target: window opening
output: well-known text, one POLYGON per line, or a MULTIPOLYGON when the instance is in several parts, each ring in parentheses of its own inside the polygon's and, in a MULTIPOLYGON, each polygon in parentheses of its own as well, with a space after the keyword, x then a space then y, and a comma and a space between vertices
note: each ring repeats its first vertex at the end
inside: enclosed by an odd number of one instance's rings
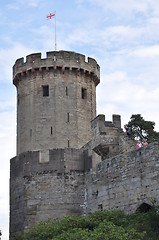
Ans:
POLYGON ((43 87, 43 97, 45 97, 49 96, 49 85, 45 85, 41 86, 43 87))
POLYGON ((51 126, 51 136, 53 133, 53 128, 51 126))
POLYGON ((19 103, 19 95, 18 93, 17 100, 18 105, 19 103))
POLYGON ((82 99, 86 99, 87 93, 87 89, 86 88, 82 88, 81 91, 81 95, 82 99))
POLYGON ((66 96, 68 96, 68 87, 66 85, 66 96))
POLYGON ((70 146, 70 141, 68 139, 68 149, 70 146))
POLYGON ((71 121, 70 120, 70 117, 68 112, 67 114, 67 122, 71 121))
POLYGON ((32 137, 32 129, 30 129, 30 137, 32 137))

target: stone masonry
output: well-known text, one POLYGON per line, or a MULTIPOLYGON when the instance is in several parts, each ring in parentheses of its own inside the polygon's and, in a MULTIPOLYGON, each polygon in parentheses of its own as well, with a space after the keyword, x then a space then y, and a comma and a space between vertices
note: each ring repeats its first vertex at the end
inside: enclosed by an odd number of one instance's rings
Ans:
POLYGON ((61 51, 57 52, 47 52, 47 58, 42 59, 40 53, 30 55, 26 57, 26 63, 23 58, 17 60, 13 68, 13 82, 17 89, 17 154, 27 151, 31 151, 40 150, 42 155, 41 161, 47 161, 49 149, 54 148, 65 148, 69 147, 74 148, 80 148, 91 139, 92 136, 90 124, 91 120, 96 116, 96 87, 99 82, 99 67, 95 60, 91 58, 88 58, 88 62, 84 61, 86 56, 72 52, 61 51))
POLYGON ((13 68, 13 82, 17 89, 17 156, 11 159, 10 168, 10 238, 18 231, 24 232, 38 222, 52 218, 62 217, 68 215, 81 215, 86 216, 97 210, 109 209, 107 210, 118 209, 123 210, 127 213, 134 211, 143 206, 151 207, 153 202, 159 203, 159 145, 156 143, 151 143, 146 147, 136 150, 136 142, 128 137, 123 131, 121 127, 121 120, 119 115, 112 115, 112 121, 106 121, 104 115, 100 115, 96 116, 96 87, 100 80, 100 68, 96 61, 92 58, 88 58, 88 62, 85 61, 85 56, 77 53, 63 51, 55 52, 47 52, 47 59, 41 59, 41 54, 34 54, 27 56, 25 63, 23 58, 17 60, 13 68))

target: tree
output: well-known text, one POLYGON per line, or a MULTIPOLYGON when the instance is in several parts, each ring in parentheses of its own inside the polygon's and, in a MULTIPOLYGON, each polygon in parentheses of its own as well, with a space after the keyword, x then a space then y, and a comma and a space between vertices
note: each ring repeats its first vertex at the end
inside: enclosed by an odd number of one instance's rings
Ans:
POLYGON ((157 201, 148 212, 141 212, 137 211, 128 215, 121 211, 113 210, 115 211, 107 211, 107 210, 95 212, 87 217, 77 216, 68 216, 61 219, 51 219, 45 222, 40 222, 38 223, 23 234, 17 234, 10 239, 15 240, 86 240, 109 240, 143 240, 145 239, 150 240, 154 240, 158 239, 159 233, 159 215, 157 201))
POLYGON ((155 124, 155 122, 143 120, 145 119, 140 115, 142 114, 134 114, 130 117, 130 121, 128 123, 129 127, 130 125, 132 129, 132 134, 133 138, 139 140, 143 141, 152 142, 156 141, 159 142, 159 133, 154 130, 155 124))

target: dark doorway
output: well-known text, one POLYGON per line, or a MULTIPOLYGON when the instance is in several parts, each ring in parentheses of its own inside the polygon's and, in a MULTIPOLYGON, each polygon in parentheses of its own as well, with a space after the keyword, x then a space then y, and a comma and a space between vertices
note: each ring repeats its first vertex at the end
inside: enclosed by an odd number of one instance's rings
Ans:
POLYGON ((146 203, 142 203, 137 210, 138 211, 142 213, 144 212, 148 212, 152 207, 152 206, 146 203))

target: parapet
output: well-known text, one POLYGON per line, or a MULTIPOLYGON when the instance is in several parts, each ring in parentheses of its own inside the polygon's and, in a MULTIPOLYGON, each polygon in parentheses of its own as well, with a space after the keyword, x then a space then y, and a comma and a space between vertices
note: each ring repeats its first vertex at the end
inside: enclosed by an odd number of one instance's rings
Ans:
POLYGON ((26 62, 24 62, 24 58, 17 59, 13 67, 13 82, 16 86, 16 81, 17 81, 20 74, 20 76, 30 71, 38 70, 40 71, 44 68, 48 70, 52 67, 56 72, 57 68, 61 68, 63 72, 67 69, 72 70, 72 69, 76 69, 78 71, 83 71, 84 73, 88 73, 93 75, 96 79, 95 81, 96 85, 100 82, 100 68, 95 59, 88 57, 88 61, 85 60, 86 56, 78 53, 66 51, 52 51, 46 53, 46 58, 41 58, 41 53, 35 53, 31 54, 26 57, 26 62))
POLYGON ((99 115, 94 119, 91 121, 91 129, 92 127, 94 137, 99 134, 104 133, 105 133, 105 115, 101 114, 99 115))
POLYGON ((94 135, 95 136, 99 134, 106 134, 107 130, 106 128, 108 127, 110 128, 114 128, 112 127, 119 128, 120 130, 121 126, 121 119, 120 115, 115 115, 117 114, 112 115, 112 122, 110 121, 105 121, 105 115, 101 114, 96 117, 96 118, 91 121, 91 125, 94 135))
POLYGON ((75 171, 81 172, 88 171, 91 167, 91 160, 89 156, 87 151, 83 151, 78 149, 70 148, 66 149, 50 149, 49 154, 49 161, 47 162, 41 163, 40 160, 40 152, 38 151, 32 151, 24 152, 15 157, 11 159, 11 165, 10 169, 11 173, 11 178, 14 179, 14 178, 26 176, 40 174, 55 173, 59 174, 57 173, 63 174, 75 171))

